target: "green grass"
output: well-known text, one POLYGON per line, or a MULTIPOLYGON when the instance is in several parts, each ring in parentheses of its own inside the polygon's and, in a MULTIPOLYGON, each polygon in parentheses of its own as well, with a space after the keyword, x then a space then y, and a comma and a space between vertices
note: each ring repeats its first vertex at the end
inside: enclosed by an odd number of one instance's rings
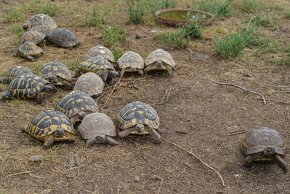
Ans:
POLYGON ((241 2, 239 6, 242 11, 247 13, 251 13, 256 12, 261 5, 260 6, 260 1, 258 0, 245 0, 241 1, 241 2))
POLYGON ((51 17, 56 16, 58 11, 59 11, 57 6, 53 2, 49 1, 38 0, 34 0, 32 4, 31 5, 33 9, 33 12, 37 14, 45 14, 51 16, 51 17))
POLYGON ((232 15, 231 9, 231 5, 234 0, 204 0, 200 2, 197 2, 199 3, 194 2, 192 7, 195 9, 211 13, 213 15, 218 18, 220 18, 227 17, 232 15))
POLYGON ((20 37, 24 32, 25 32, 20 24, 14 23, 16 24, 13 24, 9 26, 10 30, 11 31, 15 34, 20 37))
POLYGON ((93 5, 93 7, 92 7, 87 11, 85 13, 82 17, 82 18, 80 22, 80 26, 83 27, 101 27, 107 23, 106 20, 107 13, 102 9, 100 9, 97 5, 93 5))
POLYGON ((177 0, 126 0, 127 10, 128 15, 129 19, 129 23, 136 24, 143 24, 152 22, 154 19, 154 13, 158 10, 166 8, 172 8, 176 7, 177 3, 177 0))
POLYGON ((108 46, 114 46, 119 45, 124 43, 125 41, 126 40, 124 31, 118 26, 110 26, 108 25, 103 27, 102 32, 104 44, 108 46))
POLYGON ((43 64, 36 63, 32 63, 34 64, 30 64, 29 67, 32 71, 33 73, 37 74, 39 69, 42 65, 43 64))
POLYGON ((288 10, 285 10, 284 15, 285 18, 290 19, 290 9, 286 9, 288 10))
POLYGON ((276 25, 276 21, 272 18, 268 17, 270 16, 262 15, 257 15, 250 20, 252 20, 252 24, 259 27, 274 27, 276 25))
POLYGON ((193 39, 198 38, 196 39, 201 38, 202 38, 202 26, 195 22, 191 22, 193 23, 190 23, 186 25, 181 28, 181 32, 183 36, 183 37, 193 39))
POLYGON ((9 12, 5 14, 4 18, 4 22, 7 23, 14 23, 18 22, 22 19, 23 15, 19 10, 13 10, 9 11, 9 12))
POLYGON ((115 59, 119 59, 123 54, 123 53, 122 49, 116 46, 114 46, 110 49, 112 49, 112 52, 115 59))

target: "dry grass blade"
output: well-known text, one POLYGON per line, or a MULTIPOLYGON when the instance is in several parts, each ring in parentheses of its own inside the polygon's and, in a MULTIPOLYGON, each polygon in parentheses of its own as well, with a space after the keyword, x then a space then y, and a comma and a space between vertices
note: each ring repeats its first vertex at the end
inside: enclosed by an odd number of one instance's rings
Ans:
POLYGON ((172 142, 162 137, 161 138, 161 139, 174 146, 184 151, 190 155, 194 157, 200 161, 200 162, 213 171, 218 175, 222 183, 222 187, 223 185, 225 188, 225 184, 223 179, 219 172, 214 168, 205 162, 197 156, 191 152, 174 143, 175 142, 172 142))
POLYGON ((164 94, 161 101, 158 103, 156 104, 160 105, 165 104, 169 99, 171 92, 173 88, 171 87, 169 87, 164 94))
POLYGON ((22 172, 10 174, 7 175, 0 180, 1 182, 6 179, 10 177, 19 175, 24 174, 29 174, 30 176, 31 171, 24 171, 22 172))
POLYGON ((247 132, 247 130, 238 130, 236 131, 230 131, 228 134, 228 136, 238 135, 239 134, 243 134, 247 132))
POLYGON ((211 81, 219 85, 223 85, 230 86, 237 88, 245 92, 251 93, 259 96, 262 98, 264 105, 266 105, 266 101, 265 96, 261 94, 251 90, 246 89, 240 86, 230 83, 220 83, 216 81, 212 80, 211 81))

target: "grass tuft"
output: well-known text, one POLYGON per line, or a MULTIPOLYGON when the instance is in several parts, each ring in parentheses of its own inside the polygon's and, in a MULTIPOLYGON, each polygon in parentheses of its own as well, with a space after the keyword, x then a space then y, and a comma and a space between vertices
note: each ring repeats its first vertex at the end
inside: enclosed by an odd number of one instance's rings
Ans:
POLYGON ((80 25, 80 26, 85 27, 101 27, 107 23, 106 20, 107 13, 102 9, 101 9, 96 5, 95 5, 92 7, 87 11, 86 11, 81 20, 80 25))
POLYGON ((10 30, 14 33, 19 37, 25 32, 20 24, 14 23, 16 24, 13 24, 9 26, 10 30))
POLYGON ((44 14, 48 15, 52 17, 57 15, 58 9, 59 8, 55 5, 56 4, 50 1, 34 0, 31 6, 35 7, 34 8, 33 12, 37 14, 44 14))
POLYGON ((248 13, 252 13, 256 12, 259 7, 260 7, 260 3, 256 0, 243 0, 240 4, 240 6, 239 4, 241 10, 244 12, 248 13))
POLYGON ((108 25, 103 27, 102 32, 104 44, 108 46, 115 46, 124 43, 125 41, 126 40, 124 31, 119 27, 117 26, 108 26, 108 25))
POLYGON ((284 16, 286 19, 290 19, 290 9, 287 9, 286 11, 285 9, 284 16))
POLYGON ((267 16, 263 15, 256 15, 256 16, 252 18, 252 24, 256 26, 263 27, 274 27, 275 25, 275 21, 271 18, 267 16))
POLYGON ((221 18, 231 16, 231 11, 230 7, 233 1, 234 0, 204 0, 196 4, 196 2, 194 2, 193 6, 195 9, 211 13, 213 15, 218 18, 221 18))
POLYGON ((18 22, 22 19, 23 15, 19 10, 12 10, 8 12, 4 17, 4 22, 7 23, 14 23, 18 22))

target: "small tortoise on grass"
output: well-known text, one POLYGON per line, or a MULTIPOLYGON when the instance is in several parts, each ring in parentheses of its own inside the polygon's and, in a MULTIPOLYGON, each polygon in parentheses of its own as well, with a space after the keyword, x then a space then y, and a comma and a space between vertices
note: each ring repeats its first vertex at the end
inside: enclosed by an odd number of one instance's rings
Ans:
POLYGON ((112 138, 116 136, 116 129, 114 124, 112 120, 105 114, 96 112, 97 113, 92 113, 85 116, 81 124, 79 125, 78 130, 81 135, 86 141, 86 143, 87 147, 88 147, 95 143, 106 143, 112 145, 118 145, 117 141, 112 138))
POLYGON ((19 47, 14 55, 15 56, 20 56, 25 58, 31 61, 36 61, 36 58, 40 57, 43 53, 43 49, 39 47, 34 43, 29 41, 28 41, 19 46, 19 47))
POLYGON ((150 52, 147 57, 145 61, 145 70, 144 68, 145 73, 147 73, 152 70, 158 70, 156 71, 163 70, 168 71, 169 75, 172 77, 174 73, 172 72, 175 70, 176 64, 173 58, 170 54, 170 53, 162 49, 157 49, 157 50, 150 52))
POLYGON ((6 91, 4 91, 2 98, 5 99, 19 98, 30 99, 36 99, 38 103, 42 102, 44 97, 44 93, 49 92, 54 92, 58 90, 49 82, 41 78, 34 75, 28 74, 23 74, 11 81, 6 91))
POLYGON ((7 84, 8 84, 17 77, 24 74, 29 74, 34 75, 30 69, 26 67, 20 66, 15 66, 11 68, 5 73, 6 74, 2 77, 0 77, 0 83, 7 84))
POLYGON ((67 66, 62 63, 54 61, 55 62, 50 62, 45 64, 40 67, 39 71, 42 75, 42 79, 43 78, 47 80, 53 84, 57 86, 63 86, 68 89, 72 89, 73 88, 71 82, 73 77, 71 72, 68 68, 67 66))
POLYGON ((28 30, 37 31, 42 33, 46 35, 47 35, 55 29, 57 28, 57 26, 55 22, 50 16, 43 14, 37 14, 33 16, 27 22, 22 25, 22 26, 24 30, 28 30))
POLYGON ((77 80, 75 85, 74 90, 79 91, 85 92, 86 93, 92 97, 96 97, 102 94, 105 84, 103 80, 96 74, 91 72, 89 72, 80 76, 77 80))
POLYGON ((73 91, 63 97, 59 102, 56 107, 56 110, 62 112, 67 115, 74 125, 77 122, 81 121, 86 115, 91 113, 98 112, 99 109, 94 99, 87 94, 83 92, 79 91, 73 91))
POLYGON ((249 167, 252 162, 257 161, 276 161, 276 162, 283 170, 285 174, 288 170, 288 166, 287 163, 283 159, 284 156, 286 152, 286 149, 285 144, 282 138, 278 132, 274 129, 273 129, 266 127, 261 127, 263 128, 249 130, 244 138, 241 143, 240 148, 241 152, 246 156, 245 165, 245 166, 249 167))
POLYGON ((90 59, 88 58, 94 57, 101 56, 106 59, 112 63, 115 63, 115 61, 114 57, 112 53, 108 48, 101 45, 97 45, 97 46, 91 48, 86 54, 86 59, 90 59))
POLYGON ((144 65, 144 61, 142 57, 137 53, 132 51, 130 51, 125 53, 118 59, 118 63, 120 70, 121 68, 121 75, 122 75, 126 72, 138 72, 141 76, 143 73, 144 65))
POLYGON ((103 80, 105 82, 109 82, 111 81, 113 77, 117 77, 119 74, 114 68, 113 64, 108 61, 108 60, 101 56, 96 56, 98 57, 92 57, 86 60, 87 61, 82 61, 81 63, 77 65, 77 69, 76 76, 78 76, 82 73, 91 72, 93 72, 100 76, 103 80))
POLYGON ((152 136, 156 143, 160 143, 161 142, 161 138, 157 131, 159 128, 160 123, 158 114, 157 113, 151 106, 145 103, 139 101, 135 101, 137 102, 130 103, 125 106, 119 113, 117 117, 117 118, 119 125, 119 134, 118 132, 119 137, 123 138, 129 135, 130 134, 149 134, 152 136))
POLYGON ((80 43, 78 39, 77 38, 74 33, 64 28, 58 28, 51 32, 46 38, 47 42, 58 47, 69 48, 71 48, 79 45, 80 43))
POLYGON ((32 121, 24 130, 26 132, 36 139, 44 142, 44 148, 46 149, 52 146, 54 142, 69 141, 75 141, 75 135, 74 130, 72 124, 66 115, 58 111, 52 110, 47 110, 38 114, 32 121))
POLYGON ((29 41, 35 43, 37 45, 44 41, 45 37, 45 34, 42 33, 37 31, 30 31, 32 30, 25 32, 21 37, 21 44, 26 43, 24 42, 29 41))

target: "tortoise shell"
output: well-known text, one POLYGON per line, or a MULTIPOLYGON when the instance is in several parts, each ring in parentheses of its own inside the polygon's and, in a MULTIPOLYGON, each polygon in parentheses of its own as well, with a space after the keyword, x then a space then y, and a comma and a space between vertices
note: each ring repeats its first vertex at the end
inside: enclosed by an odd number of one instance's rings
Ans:
POLYGON ((73 141, 75 140, 74 135, 75 135, 73 127, 71 122, 67 117, 67 116, 62 113, 58 111, 52 110, 47 110, 39 113, 31 122, 27 127, 25 130, 26 132, 36 139, 41 140, 39 141, 44 141, 46 136, 50 135, 56 132, 57 129, 60 128, 64 130, 64 134, 61 136, 56 136, 54 140, 55 141, 67 141, 65 140, 73 141))
POLYGON ((99 55, 95 57, 92 57, 86 60, 81 62, 77 67, 81 72, 95 72, 99 70, 111 70, 115 71, 113 64, 111 63, 106 59, 102 56, 99 55))
POLYGON ((3 97, 10 98, 25 98, 29 99, 37 97, 38 94, 51 91, 55 91, 56 89, 52 84, 45 80, 41 78, 34 75, 28 74, 22 74, 10 82, 10 83, 6 91, 4 92, 3 97))
POLYGON ((240 149, 244 155, 249 155, 263 153, 266 147, 272 147, 274 148, 276 153, 282 155, 286 154, 285 153, 286 148, 283 140, 279 133, 274 129, 273 129, 266 127, 261 127, 263 128, 249 130, 244 138, 241 143, 240 149))
POLYGON ((42 33, 37 31, 30 30, 30 31, 25 32, 21 37, 21 44, 22 44, 27 41, 28 41, 32 42, 36 44, 39 44, 44 41, 45 36, 46 35, 42 33))
POLYGON ((126 69, 126 71, 131 72, 133 72, 137 70, 138 69, 143 69, 144 67, 144 61, 142 57, 137 53, 132 51, 131 51, 124 53, 118 60, 118 64, 120 69, 126 69))
POLYGON ((96 57, 100 55, 101 56, 113 63, 115 62, 115 60, 113 54, 108 48, 101 45, 97 45, 97 46, 91 48, 86 54, 86 59, 88 59, 92 57, 96 57))
POLYGON ((100 78, 97 74, 90 72, 89 72, 82 75, 78 78, 74 87, 74 90, 76 90, 84 92, 93 97, 96 97, 100 95, 103 91, 105 84, 101 77, 100 78))
POLYGON ((81 135, 84 139, 91 139, 101 135, 107 135, 113 137, 114 137, 117 135, 115 126, 113 122, 110 117, 103 113, 101 113, 95 112, 97 113, 92 113, 85 116, 81 124, 79 125, 78 130, 81 135))
MULTIPOLYGON (((138 101, 127 104, 126 106, 122 107, 124 108, 118 113, 117 119, 119 124, 119 128, 122 130, 134 127, 139 123, 149 126, 151 128, 155 129, 159 129, 160 122, 159 117, 156 111, 149 105, 145 103, 138 101)), ((136 131, 132 132, 131 133, 139 134, 137 133, 139 132, 136 131)), ((146 131, 145 133, 147 134, 150 132, 146 131)))
POLYGON ((32 74, 34 75, 30 69, 26 67, 20 66, 15 66, 11 68, 4 74, 6 75, 1 78, 0 77, 0 82, 5 84, 9 84, 12 80, 19 76, 23 74, 32 74))
POLYGON ((79 120, 85 116, 87 114, 97 112, 99 110, 97 105, 93 98, 87 94, 81 91, 73 91, 63 97, 59 102, 56 107, 56 111, 57 110, 65 114, 71 119, 76 116, 77 117, 82 117, 80 118, 79 118, 75 121, 73 123, 79 120))
MULTIPOLYGON (((57 28, 57 26, 55 22, 50 16, 43 14, 37 14, 33 16, 32 15, 31 19, 30 19, 22 26, 24 30, 28 30, 32 28, 42 26, 44 30, 45 29, 47 30, 45 31, 50 31, 50 32, 57 28)), ((40 27, 37 31, 42 32, 40 27)), ((43 33, 46 34, 47 36, 47 33, 43 33)), ((34 30, 36 30, 35 28, 34 30)))
POLYGON ((65 64, 55 61, 44 64, 40 67, 39 71, 42 75, 42 79, 43 78, 51 82, 51 83, 55 83, 55 85, 63 85, 64 80, 65 81, 69 82, 72 81, 72 74, 68 67, 65 64))
POLYGON ((38 57, 42 55, 43 53, 43 52, 42 48, 38 47, 35 43, 28 41, 19 46, 18 50, 17 48, 17 53, 18 55, 33 61, 35 60, 34 57, 38 57))
POLYGON ((62 28, 57 28, 48 35, 47 38, 46 38, 49 43, 58 47, 69 48, 74 47, 80 44, 79 41, 73 32, 69 31, 68 29, 62 28))
POLYGON ((176 64, 173 58, 170 54, 170 53, 162 49, 158 49, 149 53, 145 60, 145 67, 149 66, 149 65, 153 64, 158 61, 162 61, 163 62, 167 65, 169 65, 173 67, 173 69, 176 65, 176 64))

